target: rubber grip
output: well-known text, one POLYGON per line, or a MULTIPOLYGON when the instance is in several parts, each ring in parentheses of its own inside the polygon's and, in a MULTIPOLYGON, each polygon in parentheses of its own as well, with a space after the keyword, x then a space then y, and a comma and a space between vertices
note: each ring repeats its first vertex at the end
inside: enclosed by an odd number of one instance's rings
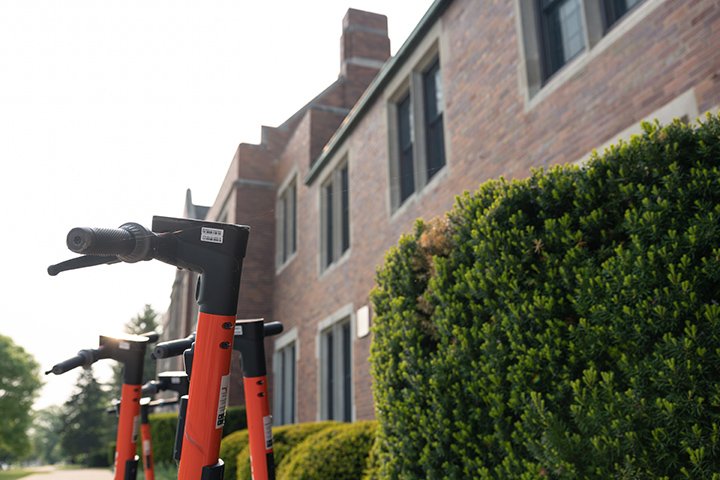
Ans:
POLYGON ((276 322, 271 322, 263 324, 264 330, 264 337, 273 336, 282 333, 283 329, 283 324, 279 322, 275 321, 276 322))
POLYGON ((86 357, 82 355, 76 355, 76 356, 61 362, 53 366, 51 370, 44 372, 47 374, 52 373, 56 375, 62 374, 73 369, 84 365, 86 361, 86 357))
POLYGON ((186 338, 159 343, 155 347, 152 354, 152 358, 158 359, 167 358, 182 355, 185 350, 189 349, 194 341, 194 337, 186 338))
POLYGON ((124 229, 100 228, 89 228, 79 227, 73 229, 68 233, 66 241, 68 248, 72 251, 79 254, 104 256, 127 255, 133 252, 135 245, 135 238, 132 233, 124 229))

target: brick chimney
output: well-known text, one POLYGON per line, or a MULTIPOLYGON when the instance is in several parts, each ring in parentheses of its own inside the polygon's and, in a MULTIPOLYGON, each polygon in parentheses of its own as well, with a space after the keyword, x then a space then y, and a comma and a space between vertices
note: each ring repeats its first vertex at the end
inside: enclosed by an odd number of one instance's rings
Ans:
POLYGON ((386 16, 374 13, 353 9, 349 9, 343 20, 343 31, 341 39, 341 76, 346 78, 354 76, 364 70, 373 77, 377 73, 384 63, 390 56, 390 41, 388 35, 388 25, 386 16))

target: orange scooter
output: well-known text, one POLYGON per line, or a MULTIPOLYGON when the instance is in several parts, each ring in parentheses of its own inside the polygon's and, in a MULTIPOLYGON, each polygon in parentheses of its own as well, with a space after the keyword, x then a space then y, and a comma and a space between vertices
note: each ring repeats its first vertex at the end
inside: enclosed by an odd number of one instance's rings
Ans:
POLYGON ((101 359, 113 359, 123 364, 123 382, 121 390, 121 403, 123 407, 119 415, 116 439, 115 462, 115 480, 134 480, 137 475, 137 468, 139 459, 136 453, 136 447, 140 426, 140 407, 141 387, 145 351, 148 343, 157 341, 158 335, 153 332, 142 335, 127 335, 116 337, 100 336, 100 348, 81 350, 76 356, 55 365, 45 373, 59 375, 78 367, 82 366, 86 368, 101 359))
MULTIPOLYGON (((47 271, 53 276, 62 271, 123 261, 128 263, 156 259, 175 266, 200 273, 197 295, 199 310, 193 355, 194 369, 203 373, 194 377, 190 384, 179 472, 179 480, 223 480, 224 464, 218 457, 229 387, 231 355, 235 328, 242 264, 246 249, 250 227, 213 222, 165 217, 154 217, 151 231, 135 223, 127 223, 116 229, 76 228, 68 232, 67 245, 71 251, 86 255, 51 267, 47 271)), ((272 463, 272 440, 270 436, 270 414, 261 419, 266 428, 259 430, 253 429, 254 435, 264 435, 265 459, 257 458, 257 451, 252 458, 254 465, 272 463)), ((267 403, 267 383, 259 376, 250 387, 253 394, 267 403)), ((265 473, 258 473, 255 478, 261 480, 271 479, 275 471, 269 467, 265 473)), ((257 343, 262 337, 254 334, 255 328, 249 327, 248 331, 257 343)), ((270 411, 262 407, 257 411, 270 411)))
MULTIPOLYGON (((279 321, 264 323, 262 318, 261 319, 236 320, 233 349, 240 352, 242 367, 249 441, 253 479, 275 479, 272 443, 272 424, 267 395, 264 338, 282 333, 283 326, 279 321)), ((184 355, 186 373, 191 376, 193 360, 195 333, 185 338, 159 343, 155 346, 152 356, 156 359, 184 355)), ((186 403, 181 399, 175 448, 175 459, 181 459, 183 433, 186 403)))

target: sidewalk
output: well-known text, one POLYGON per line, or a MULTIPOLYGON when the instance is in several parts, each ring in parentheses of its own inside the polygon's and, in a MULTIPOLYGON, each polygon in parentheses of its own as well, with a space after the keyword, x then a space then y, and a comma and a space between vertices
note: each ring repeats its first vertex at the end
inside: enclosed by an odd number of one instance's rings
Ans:
POLYGON ((47 473, 37 473, 24 477, 20 480, 112 480, 113 476, 111 470, 109 469, 89 469, 67 470, 52 470, 47 473))

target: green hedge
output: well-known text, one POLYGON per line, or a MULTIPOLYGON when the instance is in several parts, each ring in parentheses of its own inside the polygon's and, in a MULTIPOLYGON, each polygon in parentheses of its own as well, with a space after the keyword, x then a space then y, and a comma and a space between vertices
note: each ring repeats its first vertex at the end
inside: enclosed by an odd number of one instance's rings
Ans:
MULTIPOLYGON (((158 413, 156 414, 150 414, 149 419, 151 429, 153 456, 155 464, 170 463, 174 463, 173 453, 177 424, 177 413, 158 413)), ((139 454, 141 456, 142 442, 138 441, 139 454)))
MULTIPOLYGON (((151 428, 153 455, 156 463, 170 463, 174 462, 173 453, 177 424, 177 413, 158 413, 149 415, 151 428)), ((226 435, 237 430, 242 430, 246 428, 245 406, 234 406, 227 408, 225 425, 223 429, 223 434, 226 435)), ((138 442, 138 447, 140 452, 142 442, 138 442)))
MULTIPOLYGON (((273 428, 273 447, 274 459, 276 470, 280 469, 283 462, 289 452, 309 436, 319 432, 329 427, 338 425, 337 422, 325 421, 327 422, 315 422, 295 424, 279 426, 273 428)), ((252 480, 249 453, 249 448, 247 445, 238 454, 236 459, 237 471, 236 479, 240 480, 252 480)))
POLYGON ((703 125, 692 127, 676 122, 665 128, 644 124, 644 134, 612 148, 582 168, 566 167, 536 172, 523 181, 490 181, 473 194, 462 194, 447 217, 428 223, 418 222, 414 234, 406 236, 387 255, 372 296, 375 314, 371 359, 377 417, 380 422, 376 463, 381 478, 624 479, 720 478, 720 272, 720 119, 709 116, 703 125))
POLYGON ((237 477, 237 458, 240 451, 247 447, 248 441, 248 434, 247 430, 241 430, 231 433, 222 439, 220 449, 220 459, 222 459, 225 465, 224 474, 224 478, 231 480, 235 480, 237 477))
POLYGON ((278 480, 310 480, 323 479, 346 480, 361 480, 367 468, 369 451, 374 441, 377 424, 374 420, 326 427, 318 432, 309 436, 289 452, 287 460, 280 463, 277 473, 278 480))

